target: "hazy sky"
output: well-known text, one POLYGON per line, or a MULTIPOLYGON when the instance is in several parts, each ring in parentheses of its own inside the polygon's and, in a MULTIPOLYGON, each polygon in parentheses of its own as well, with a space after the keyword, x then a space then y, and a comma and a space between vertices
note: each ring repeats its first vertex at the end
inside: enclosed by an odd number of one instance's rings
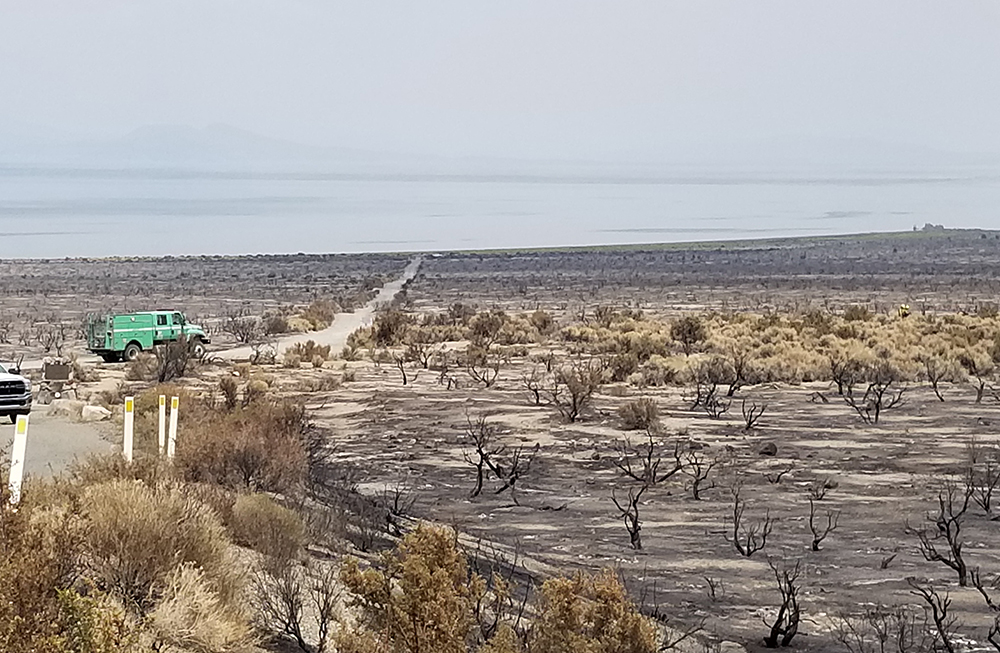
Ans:
POLYGON ((1000 151, 1000 3, 993 1, 706 1, 467 0, 403 2, 307 0, 260 1, 0 0, 0 133, 39 127, 89 135, 116 135, 146 124, 206 125, 220 122, 271 136, 308 143, 418 152, 583 157, 625 153, 652 155, 671 144, 795 136, 878 139, 963 151, 1000 151))

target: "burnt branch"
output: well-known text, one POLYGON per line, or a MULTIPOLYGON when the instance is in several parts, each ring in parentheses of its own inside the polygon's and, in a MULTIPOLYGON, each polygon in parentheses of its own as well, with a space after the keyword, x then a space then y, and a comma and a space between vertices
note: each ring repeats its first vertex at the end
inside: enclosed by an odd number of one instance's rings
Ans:
POLYGON ((488 423, 484 415, 479 416, 474 422, 467 414, 467 422, 466 435, 473 447, 473 452, 463 451, 463 457, 467 463, 473 466, 476 471, 476 481, 470 497, 477 497, 481 493, 485 476, 488 471, 496 472, 494 460, 504 453, 505 447, 495 443, 496 437, 496 427, 488 423))
POLYGON ((825 525, 816 519, 816 515, 815 502, 811 496, 809 499, 810 510, 809 519, 809 525, 813 538, 811 544, 811 549, 814 553, 820 551, 820 545, 826 537, 838 527, 839 523, 840 511, 835 512, 828 509, 825 514, 825 525))
POLYGON ((707 486, 704 486, 714 468, 721 463, 719 457, 709 460, 698 452, 693 449, 686 454, 682 470, 690 479, 688 484, 694 500, 701 500, 701 491, 716 487, 714 481, 707 486))
POLYGON ((763 520, 747 525, 744 520, 744 514, 746 507, 746 503, 741 496, 742 485, 736 484, 731 489, 733 500, 731 535, 727 535, 727 540, 731 542, 739 553, 748 558, 765 547, 769 536, 776 520, 770 517, 767 511, 763 520))
POLYGON ((496 464, 490 468, 504 484, 494 494, 500 494, 509 489, 512 499, 516 505, 520 505, 516 493, 516 483, 529 472, 531 465, 539 451, 541 445, 537 442, 525 456, 523 445, 513 450, 509 462, 496 464))
POLYGON ((968 460, 965 476, 966 491, 970 493, 974 502, 988 515, 992 517, 992 511, 994 494, 1000 486, 1000 452, 995 444, 984 449, 973 438, 967 446, 968 460))
POLYGON ((893 607, 878 605, 857 616, 843 616, 838 619, 833 632, 836 640, 846 648, 849 653, 935 653, 935 637, 931 631, 932 627, 924 610, 919 610, 909 606, 899 606, 893 607))
POLYGON ((487 388, 492 387, 497 381, 503 360, 503 356, 497 347, 477 347, 471 344, 467 349, 465 357, 466 371, 473 380, 487 388))
POLYGON ((764 621, 769 630, 763 641, 766 648, 788 647, 797 634, 801 613, 797 598, 799 589, 797 582, 800 571, 800 562, 796 561, 795 566, 790 568, 783 564, 780 568, 769 558, 768 564, 774 575, 778 588, 781 600, 775 620, 770 624, 764 621))
POLYGON ((637 492, 630 487, 628 494, 628 502, 624 505, 618 501, 613 489, 612 491, 612 498, 615 505, 619 512, 630 538, 631 547, 635 550, 642 550, 641 535, 641 525, 639 509, 639 502, 643 493, 645 492, 648 486, 644 485, 637 492))
POLYGON ((766 403, 759 405, 754 401, 748 406, 746 399, 742 399, 741 410, 745 426, 744 431, 749 433, 754 429, 759 421, 766 411, 768 406, 766 403))
POLYGON ((878 424, 884 412, 904 405, 904 394, 907 388, 898 386, 900 374, 888 361, 880 361, 870 366, 866 371, 867 383, 867 389, 862 397, 857 397, 853 387, 849 388, 844 394, 845 401, 862 419, 866 424, 878 424))
POLYGON ((820 501, 825 498, 829 491, 835 489, 839 486, 838 482, 829 478, 822 480, 817 480, 812 483, 807 490, 810 500, 820 501))
POLYGON ((542 402, 543 382, 544 376, 539 372, 537 367, 533 367, 530 373, 522 374, 520 381, 521 385, 526 390, 533 405, 540 406, 542 402))
POLYGON ((908 578, 907 583, 912 589, 912 594, 920 598, 926 605, 930 612, 938 643, 943 651, 947 653, 956 653, 956 647, 954 643, 954 631, 957 625, 957 618, 947 614, 951 604, 950 597, 946 594, 942 598, 933 587, 920 585, 914 578, 908 578))
POLYGON ((409 515, 415 503, 415 499, 412 495, 409 487, 398 482, 395 486, 391 487, 387 485, 383 488, 380 499, 385 514, 387 532, 396 537, 401 537, 404 532, 400 521, 409 515))
POLYGON ((647 442, 643 444, 633 445, 627 438, 618 444, 619 457, 613 463, 625 476, 646 485, 658 485, 683 470, 684 466, 680 450, 681 446, 680 442, 676 442, 671 456, 672 460, 661 472, 660 467, 663 461, 658 452, 659 444, 651 433, 647 432, 647 442))
POLYGON ((791 464, 770 472, 766 472, 763 474, 766 480, 771 484, 780 484, 783 477, 794 469, 794 465, 791 464))
POLYGON ((954 483, 948 483, 943 490, 938 493, 938 514, 928 514, 926 520, 933 525, 933 529, 924 528, 918 529, 907 526, 907 533, 914 535, 918 538, 920 552, 927 561, 939 562, 956 572, 960 586, 966 587, 968 583, 968 568, 963 557, 961 531, 964 516, 968 509, 971 495, 967 488, 962 493, 954 483))

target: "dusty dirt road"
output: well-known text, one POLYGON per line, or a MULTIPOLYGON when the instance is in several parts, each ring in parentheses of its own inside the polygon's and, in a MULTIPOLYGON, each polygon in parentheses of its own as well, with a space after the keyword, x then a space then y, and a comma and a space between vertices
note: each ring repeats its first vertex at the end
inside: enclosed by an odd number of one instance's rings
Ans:
MULTIPOLYGON (((329 345, 332 352, 338 352, 345 346, 348 336, 360 327, 370 324, 376 311, 379 307, 392 301, 407 282, 415 277, 422 262, 422 257, 416 257, 410 263, 399 278, 384 285, 375 297, 361 308, 351 313, 337 313, 331 326, 324 330, 298 334, 278 340, 276 347, 279 356, 288 347, 311 340, 320 345, 329 345)), ((253 353, 251 347, 241 347, 215 353, 228 360, 248 359, 253 353)))
MULTIPOLYGON (((61 472, 77 458, 81 459, 92 453, 107 453, 113 451, 113 445, 102 437, 102 428, 110 428, 107 424, 99 426, 93 424, 73 422, 63 417, 50 416, 46 414, 46 407, 40 407, 37 411, 32 413, 30 417, 25 465, 25 475, 48 476, 61 472)), ((4 418, 0 426, 0 448, 4 453, 5 458, 9 455, 10 447, 14 433, 14 425, 4 418)))
MULTIPOLYGON (((44 406, 31 414, 26 457, 25 472, 29 475, 52 475, 65 469, 68 464, 91 453, 101 453, 114 451, 112 444, 101 436, 101 429, 110 427, 74 422, 62 417, 49 416, 44 406)), ((321 331, 295 335, 279 340, 277 346, 279 355, 284 349, 297 343, 312 340, 322 345, 330 345, 333 352, 342 349, 349 335, 360 327, 371 323, 376 310, 382 305, 391 301, 407 282, 417 274, 423 258, 415 257, 399 278, 383 286, 375 298, 353 313, 339 313, 330 327, 321 331)), ((0 429, 0 451, 8 451, 13 437, 14 426, 3 419, 0 429)), ((249 346, 217 352, 218 356, 231 360, 247 359, 253 353, 249 346)), ((26 370, 41 368, 41 361, 25 361, 22 367, 26 370)), ((87 362, 100 360, 95 357, 80 357, 87 362)))
MULTIPOLYGON (((383 286, 375 297, 361 308, 351 313, 337 313, 331 326, 324 330, 293 335, 278 340, 276 344, 278 356, 288 347, 311 340, 321 345, 330 345, 333 352, 339 352, 345 345, 349 335, 362 326, 370 324, 378 307, 391 301, 407 282, 416 276, 423 259, 416 256, 404 270, 401 276, 383 286)), ((239 347, 231 349, 211 352, 227 360, 242 360, 249 359, 253 352, 250 347, 239 347)), ((42 360, 24 360, 20 366, 23 371, 41 370, 42 360)), ((85 363, 98 363, 101 359, 88 353, 78 352, 78 361, 85 363)))

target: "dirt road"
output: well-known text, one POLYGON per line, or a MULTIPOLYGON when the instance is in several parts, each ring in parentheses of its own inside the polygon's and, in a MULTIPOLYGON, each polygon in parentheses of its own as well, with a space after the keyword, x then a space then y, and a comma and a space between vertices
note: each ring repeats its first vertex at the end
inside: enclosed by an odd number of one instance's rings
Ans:
MULTIPOLYGON (((106 453, 114 450, 112 444, 102 437, 100 429, 108 426, 100 427, 92 424, 73 422, 63 417, 55 417, 46 415, 46 407, 40 407, 37 411, 32 413, 30 417, 25 465, 25 474, 47 476, 62 472, 76 458, 81 459, 92 453, 106 453)), ((0 450, 8 457, 15 427, 4 418, 0 428, 0 450)), ((6 484, 6 479, 0 480, 6 484)))
MULTIPOLYGON (((415 277, 422 262, 422 257, 418 256, 411 261, 400 277, 384 285, 375 297, 364 306, 352 313, 337 313, 331 326, 324 330, 293 335, 278 340, 276 348, 279 355, 288 347, 301 342, 311 340, 321 345, 330 345, 333 352, 338 352, 344 347, 348 336, 361 326, 370 324, 378 307, 391 301, 402 288, 405 283, 415 277)), ((231 349, 211 352, 227 360, 237 360, 248 359, 253 353, 251 347, 240 347, 231 349)), ((26 371, 42 369, 42 360, 24 360, 20 368, 26 371)), ((84 363, 99 363, 101 358, 86 353, 78 352, 78 360, 84 363)))
MULTIPOLYGON (((91 453, 111 452, 114 447, 101 436, 100 427, 91 424, 72 422, 66 418, 48 416, 44 406, 31 415, 26 456, 25 473, 31 475, 50 475, 64 470, 68 464, 91 453)), ((330 345, 333 352, 343 348, 349 335, 360 327, 371 323, 376 310, 382 305, 391 301, 407 282, 417 274, 422 260, 417 256, 405 269, 400 277, 384 286, 372 301, 352 313, 339 313, 330 327, 321 331, 294 335, 278 341, 277 348, 279 355, 285 348, 311 339, 321 345, 330 345)), ((248 358, 253 352, 248 346, 216 352, 225 359, 236 360, 248 358)), ((0 428, 0 451, 8 450, 13 437, 14 426, 5 421, 0 428)), ((41 361, 25 361, 22 367, 26 370, 41 368, 41 361)), ((89 356, 80 358, 87 362, 100 360, 89 356)))
MULTIPOLYGON (((375 297, 364 306, 351 313, 337 313, 331 327, 318 331, 298 334, 278 340, 276 348, 279 355, 287 348, 297 343, 302 343, 311 340, 320 345, 330 345, 332 352, 339 352, 345 345, 349 335, 359 328, 371 324, 377 309, 381 306, 390 302, 408 281, 415 277, 422 262, 422 257, 416 257, 410 263, 399 278, 384 285, 375 297)), ((248 359, 252 354, 252 349, 247 346, 218 352, 217 355, 229 360, 248 359)))

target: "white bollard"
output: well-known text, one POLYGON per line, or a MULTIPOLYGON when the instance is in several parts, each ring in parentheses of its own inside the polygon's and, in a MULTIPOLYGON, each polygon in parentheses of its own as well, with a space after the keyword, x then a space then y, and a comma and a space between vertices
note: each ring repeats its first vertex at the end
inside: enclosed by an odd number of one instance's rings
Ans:
POLYGON ((134 412, 134 397, 125 397, 124 402, 124 423, 123 446, 123 457, 127 463, 131 463, 133 459, 134 412))
POLYGON ((176 447, 178 419, 179 405, 179 398, 175 396, 171 398, 171 407, 169 427, 169 433, 167 447, 167 457, 172 460, 174 458, 176 447))
POLYGON ((158 435, 158 450, 161 456, 165 453, 166 439, 166 399, 165 395, 159 395, 158 435))
POLYGON ((19 415, 16 421, 15 432, 11 454, 11 460, 9 478, 10 504, 18 505, 20 498, 26 448, 28 425, 29 420, 28 415, 19 415))

